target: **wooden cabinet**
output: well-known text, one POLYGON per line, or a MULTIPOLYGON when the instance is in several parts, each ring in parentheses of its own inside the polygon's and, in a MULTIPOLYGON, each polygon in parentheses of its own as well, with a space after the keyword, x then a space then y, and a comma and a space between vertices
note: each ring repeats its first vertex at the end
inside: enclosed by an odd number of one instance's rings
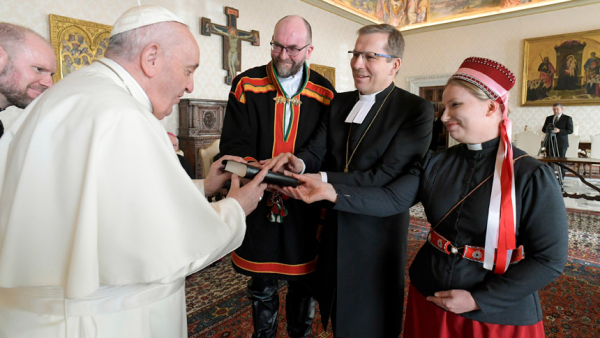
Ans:
POLYGON ((180 149, 184 151, 184 155, 193 166, 198 179, 204 178, 203 172, 203 165, 199 153, 200 149, 209 147, 214 141, 220 138, 227 101, 215 100, 191 99, 182 99, 179 105, 179 139, 180 149))

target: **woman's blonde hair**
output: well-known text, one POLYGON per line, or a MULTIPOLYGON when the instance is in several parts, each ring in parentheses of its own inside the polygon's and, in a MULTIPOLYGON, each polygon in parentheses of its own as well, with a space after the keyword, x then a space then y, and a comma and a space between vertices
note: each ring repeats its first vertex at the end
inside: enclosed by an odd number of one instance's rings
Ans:
POLYGON ((446 89, 450 84, 455 85, 466 89, 470 92, 477 98, 481 100, 486 100, 493 99, 488 96, 485 92, 475 85, 469 82, 461 80, 454 78, 450 78, 446 85, 446 89))

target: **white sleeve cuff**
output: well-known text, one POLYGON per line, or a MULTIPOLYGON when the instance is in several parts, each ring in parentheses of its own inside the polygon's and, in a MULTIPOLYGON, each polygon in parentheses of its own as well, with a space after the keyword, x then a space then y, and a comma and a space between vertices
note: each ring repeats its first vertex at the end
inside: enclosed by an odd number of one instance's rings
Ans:
POLYGON ((306 166, 303 160, 302 159, 298 159, 302 162, 303 167, 301 172, 300 173, 300 174, 304 174, 305 170, 306 170, 306 166))
POLYGON ((328 182, 327 173, 325 172, 318 172, 320 173, 322 182, 328 183, 326 182, 328 182))

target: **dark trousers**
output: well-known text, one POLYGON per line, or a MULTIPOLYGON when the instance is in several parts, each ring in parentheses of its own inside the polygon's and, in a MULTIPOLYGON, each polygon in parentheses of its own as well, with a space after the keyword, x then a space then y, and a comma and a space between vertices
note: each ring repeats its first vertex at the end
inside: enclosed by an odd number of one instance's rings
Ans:
MULTIPOLYGON (((252 304, 252 313, 254 329, 253 338, 272 338, 276 337, 278 324, 277 320, 279 305, 278 285, 277 280, 257 277, 252 277, 248 283, 247 295, 252 304)), ((312 294, 312 290, 306 282, 300 281, 288 281, 288 292, 286 300, 287 326, 289 337, 294 338, 308 337, 311 331, 311 325, 315 315, 315 300, 312 294)))

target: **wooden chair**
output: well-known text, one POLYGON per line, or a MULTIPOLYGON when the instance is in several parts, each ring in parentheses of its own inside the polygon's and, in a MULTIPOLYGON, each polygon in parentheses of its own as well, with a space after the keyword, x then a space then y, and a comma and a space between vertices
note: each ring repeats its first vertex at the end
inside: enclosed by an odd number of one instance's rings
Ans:
MULTIPOLYGON (((596 159, 600 159, 600 134, 596 135, 593 135, 589 138, 591 138, 591 151, 588 157, 596 159)), ((599 166, 594 165, 590 165, 589 175, 590 179, 592 176, 593 168, 599 166)))
MULTIPOLYGON (((578 158, 579 156, 579 149, 580 135, 570 134, 568 136, 569 146, 566 152, 565 157, 572 158, 578 158)), ((573 170, 579 173, 580 168, 579 164, 574 164, 573 170)))
POLYGON ((219 153, 219 149, 220 139, 215 139, 209 147, 205 148, 201 148, 199 151, 200 159, 202 164, 202 168, 203 178, 204 178, 209 174, 210 167, 213 162, 213 158, 219 153))

